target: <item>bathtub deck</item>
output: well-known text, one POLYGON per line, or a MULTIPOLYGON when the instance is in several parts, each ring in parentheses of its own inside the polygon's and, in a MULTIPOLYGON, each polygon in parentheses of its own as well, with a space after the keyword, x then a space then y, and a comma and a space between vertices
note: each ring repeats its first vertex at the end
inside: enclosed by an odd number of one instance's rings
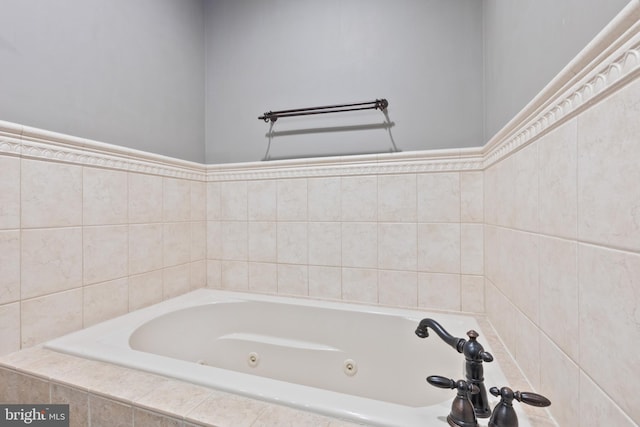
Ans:
MULTIPOLYGON (((221 426, 281 426, 348 427, 356 424, 282 406, 218 391, 184 382, 113 365, 63 354, 37 347, 33 347, 0 358, 0 401, 4 403, 70 403, 71 426, 86 426, 93 422, 136 427, 154 425, 169 427, 221 426)), ((493 350, 495 358, 500 364, 513 389, 532 390, 508 352, 504 348, 490 324, 484 318, 477 318, 485 335, 493 350)), ((556 426, 546 410, 521 405, 528 415, 533 427, 545 427, 556 426)), ((480 420, 480 425, 486 425, 487 420, 480 420)))

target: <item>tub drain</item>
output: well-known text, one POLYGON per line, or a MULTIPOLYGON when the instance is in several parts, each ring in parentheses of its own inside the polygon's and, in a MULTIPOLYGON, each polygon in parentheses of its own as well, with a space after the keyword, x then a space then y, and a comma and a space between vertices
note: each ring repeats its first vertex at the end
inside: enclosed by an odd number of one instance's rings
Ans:
POLYGON ((255 352, 251 352, 248 356, 247 362, 250 367, 257 367, 259 363, 259 355, 255 352))
POLYGON ((353 359, 348 359, 344 361, 343 365, 343 369, 344 373, 348 376, 354 376, 357 372, 358 368, 356 363, 353 359))

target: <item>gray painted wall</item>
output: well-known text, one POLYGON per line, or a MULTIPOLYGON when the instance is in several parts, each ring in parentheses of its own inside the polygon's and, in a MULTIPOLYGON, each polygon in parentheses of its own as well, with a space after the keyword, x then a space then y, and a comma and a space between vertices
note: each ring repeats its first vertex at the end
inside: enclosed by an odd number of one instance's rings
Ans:
POLYGON ((478 146, 482 138, 482 2, 477 0, 403 0, 397 1, 375 0, 211 0, 206 2, 207 97, 206 102, 206 157, 208 163, 254 161, 262 159, 392 151, 396 149, 406 151, 436 148, 478 146), (373 100, 382 96, 389 100, 390 133, 382 126, 387 119, 378 111, 282 119, 273 126, 277 136, 268 139, 269 124, 256 120, 264 111, 373 100))
POLYGON ((484 0, 485 110, 485 125, 484 140, 487 141, 524 107, 580 52, 611 19, 627 5, 630 0, 484 0))
POLYGON ((193 161, 204 162, 204 25, 202 0, 0 0, 0 119, 193 161))

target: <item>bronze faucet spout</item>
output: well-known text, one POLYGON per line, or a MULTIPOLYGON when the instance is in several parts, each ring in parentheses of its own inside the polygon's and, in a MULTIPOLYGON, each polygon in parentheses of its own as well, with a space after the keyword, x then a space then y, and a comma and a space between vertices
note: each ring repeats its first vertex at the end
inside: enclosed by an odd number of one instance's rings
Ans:
POLYGON ((478 387, 479 392, 471 396, 471 400, 477 417, 486 418, 491 415, 491 410, 488 403, 487 394, 484 384, 483 362, 489 362, 493 361, 493 357, 490 353, 485 351, 481 344, 476 341, 478 334, 474 329, 467 332, 468 340, 455 337, 448 333, 439 323, 432 319, 426 318, 420 322, 415 332, 418 337, 423 338, 428 337, 428 328, 434 330, 443 341, 460 353, 463 353, 465 357, 465 373, 466 379, 469 383, 478 387))

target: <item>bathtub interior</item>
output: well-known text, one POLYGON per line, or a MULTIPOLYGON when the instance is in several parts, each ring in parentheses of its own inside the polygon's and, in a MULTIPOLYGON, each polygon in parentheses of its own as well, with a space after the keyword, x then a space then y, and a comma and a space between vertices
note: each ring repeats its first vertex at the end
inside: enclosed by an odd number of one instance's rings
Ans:
POLYGON ((252 301, 235 301, 202 305, 169 313, 154 319, 136 329, 129 342, 132 349, 219 368, 413 407, 419 407, 439 402, 442 398, 439 390, 428 386, 424 380, 427 375, 435 374, 460 377, 463 357, 447 346, 436 335, 422 341, 413 333, 419 319, 382 313, 358 312, 344 309, 313 307, 290 304, 252 301))
MULTIPOLYGON (((444 425, 456 391, 431 387, 425 380, 428 375, 440 375, 455 379, 464 378, 464 357, 446 344, 433 332, 427 339, 419 339, 414 332, 419 321, 426 316, 436 319, 453 335, 463 338, 469 329, 476 329, 487 352, 491 346, 482 340, 483 332, 473 316, 387 308, 204 289, 200 289, 48 342, 44 347, 57 351, 154 373, 225 391, 371 425, 404 427, 425 425, 425 420, 432 420, 433 425, 444 425), (345 366, 346 360, 353 361, 357 372, 353 376, 345 366)), ((508 385, 498 361, 485 364, 486 387, 508 385)), ((531 425, 520 409, 516 408, 522 427, 531 425)), ((489 396, 492 408, 498 400, 489 396)))

